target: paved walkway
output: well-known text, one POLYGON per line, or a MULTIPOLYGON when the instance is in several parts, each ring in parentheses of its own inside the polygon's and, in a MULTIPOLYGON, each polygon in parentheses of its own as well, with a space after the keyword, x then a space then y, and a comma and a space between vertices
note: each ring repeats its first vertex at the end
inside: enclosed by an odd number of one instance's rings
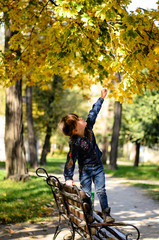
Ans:
MULTIPOLYGON (((128 180, 125 180, 116 178, 112 178, 106 175, 106 185, 109 204, 112 210, 112 216, 119 222, 124 221, 122 222, 133 224, 138 227, 141 233, 141 240, 159 240, 159 202, 153 200, 148 197, 142 189, 134 187, 128 184, 128 180)), ((31 240, 35 239, 46 240, 51 240, 54 232, 57 221, 57 217, 55 216, 52 222, 45 222, 37 224, 26 224, 28 223, 14 225, 0 226, 0 240, 7 240, 11 239, 18 240, 31 240)), ((66 236, 69 233, 65 229, 60 237, 56 240, 62 240, 64 235, 66 236)), ((77 170, 76 170, 74 178, 76 184, 79 186, 78 175, 77 170)), ((98 200, 95 195, 95 208, 100 209, 98 200)), ((58 175, 61 181, 63 181, 63 175, 58 175)), ((159 184, 159 182, 155 182, 155 184, 159 184)), ((82 238, 77 237, 78 240, 82 238)), ((152 181, 149 183, 152 184, 152 181)))

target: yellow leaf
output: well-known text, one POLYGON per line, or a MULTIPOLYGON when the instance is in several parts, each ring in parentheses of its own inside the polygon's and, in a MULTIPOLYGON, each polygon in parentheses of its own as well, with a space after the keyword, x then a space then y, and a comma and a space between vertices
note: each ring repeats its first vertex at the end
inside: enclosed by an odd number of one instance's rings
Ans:
POLYGON ((159 52, 159 46, 157 46, 154 48, 155 54, 158 54, 159 52))

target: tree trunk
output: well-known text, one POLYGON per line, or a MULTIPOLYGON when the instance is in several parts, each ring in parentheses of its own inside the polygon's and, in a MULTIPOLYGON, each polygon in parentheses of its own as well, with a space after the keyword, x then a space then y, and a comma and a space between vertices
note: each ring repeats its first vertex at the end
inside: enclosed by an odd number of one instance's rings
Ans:
POLYGON ((50 151, 50 140, 52 132, 53 125, 52 124, 54 111, 53 104, 55 96, 55 91, 53 90, 57 88, 57 86, 58 82, 62 80, 60 76, 58 75, 54 75, 53 82, 52 90, 52 94, 50 96, 48 100, 48 106, 50 106, 50 110, 51 109, 48 114, 50 120, 49 120, 47 124, 48 124, 47 126, 45 140, 43 147, 42 153, 41 155, 40 164, 42 165, 46 165, 46 157, 47 155, 50 151))
POLYGON ((140 143, 139 142, 135 142, 135 157, 134 166, 137 167, 139 166, 139 161, 140 147, 140 143))
POLYGON ((113 170, 117 169, 117 160, 118 144, 119 134, 120 130, 121 122, 122 106, 120 102, 116 101, 115 104, 114 121, 112 137, 111 144, 110 159, 109 168, 111 169, 115 169, 113 170))
POLYGON ((46 165, 46 157, 47 155, 50 151, 50 145, 51 131, 51 127, 49 126, 47 126, 46 134, 45 138, 45 142, 44 143, 42 152, 40 162, 41 165, 46 165))
MULTIPOLYGON (((20 181, 23 177, 23 175, 27 174, 27 169, 25 153, 23 138, 23 133, 22 112, 22 80, 17 80, 15 85, 13 85, 7 88, 6 93, 6 113, 5 134, 5 141, 6 163, 6 178, 13 177, 13 175, 18 176, 20 176, 16 178, 20 181)), ((5 33, 5 52, 8 50, 9 46, 9 40, 13 34, 6 26, 5 33)))
POLYGON ((107 163, 107 159, 109 154, 108 149, 110 143, 109 139, 109 135, 110 135, 112 131, 112 126, 111 128, 110 122, 112 121, 113 115, 113 105, 112 101, 109 100, 108 99, 107 104, 105 108, 106 120, 104 121, 105 127, 104 136, 103 136, 102 153, 102 161, 105 166, 107 163))
POLYGON ((32 108, 32 87, 26 86, 26 112, 27 122, 28 138, 29 146, 30 162, 30 167, 35 169, 37 166, 37 152, 36 143, 36 139, 34 131, 33 123, 32 108))
POLYGON ((105 166, 107 164, 108 150, 109 142, 106 136, 104 136, 103 141, 102 157, 102 161, 105 166))

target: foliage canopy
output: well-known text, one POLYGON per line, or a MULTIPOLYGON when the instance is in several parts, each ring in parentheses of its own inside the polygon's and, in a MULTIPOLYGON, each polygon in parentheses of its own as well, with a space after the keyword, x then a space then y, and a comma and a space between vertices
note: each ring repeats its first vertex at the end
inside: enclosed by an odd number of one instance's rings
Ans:
POLYGON ((159 99, 158 97, 159 91, 147 91, 147 92, 140 96, 135 96, 133 104, 123 104, 123 115, 122 120, 121 137, 125 139, 127 141, 129 140, 133 142, 138 142, 142 144, 142 145, 146 145, 151 147, 154 146, 159 146, 159 99))
POLYGON ((125 98, 131 102, 131 95, 135 93, 140 94, 147 88, 151 89, 158 88, 159 84, 158 78, 159 46, 159 30, 155 23, 159 18, 158 11, 153 9, 150 10, 138 9, 134 12, 128 12, 127 7, 131 0, 109 0, 111 1, 93 0, 82 1, 60 0, 36 0, 32 1, 28 0, 4 0, 0 2, 0 11, 3 12, 1 19, 12 32, 12 36, 9 49, 5 54, 1 54, 1 69, 0 67, 1 80, 4 85, 8 86, 18 79, 22 77, 24 82, 31 85, 36 83, 40 84, 42 88, 46 88, 48 83, 54 74, 58 74, 63 77, 65 87, 71 87, 76 84, 82 88, 90 87, 94 83, 101 82, 103 86, 111 90, 110 96, 122 102, 125 98), (122 80, 120 83, 115 74, 119 71, 122 75, 122 80), (19 50, 21 54, 18 54, 19 50))

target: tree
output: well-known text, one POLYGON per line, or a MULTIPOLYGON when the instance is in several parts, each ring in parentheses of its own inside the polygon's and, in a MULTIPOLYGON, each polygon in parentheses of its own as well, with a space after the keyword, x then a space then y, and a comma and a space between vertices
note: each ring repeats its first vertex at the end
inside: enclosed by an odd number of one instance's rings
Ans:
POLYGON ((123 116, 122 120, 121 137, 126 141, 130 141, 136 144, 136 149, 134 162, 134 166, 138 166, 139 162, 139 154, 140 146, 141 144, 147 146, 151 147, 155 146, 159 146, 159 139, 158 135, 159 129, 159 102, 158 97, 159 91, 148 91, 147 89, 147 92, 140 96, 136 96, 132 104, 124 104, 123 107, 123 116))
POLYGON ((139 9, 135 12, 128 13, 127 8, 129 1, 125 0, 121 1, 105 1, 101 0, 95 1, 90 0, 81 2, 68 0, 63 1, 59 0, 54 1, 43 0, 25 1, 21 0, 17 1, 8 0, 0 1, 0 10, 5 14, 1 15, 0 23, 2 23, 7 20, 9 28, 14 33, 10 37, 10 46, 6 52, 1 54, 1 61, 0 72, 1 76, 0 80, 3 86, 9 86, 14 84, 22 79, 27 84, 38 84, 45 89, 51 80, 53 75, 59 74, 63 77, 65 87, 70 87, 77 85, 82 88, 89 87, 94 83, 101 82, 104 87, 113 90, 109 97, 114 97, 116 101, 122 102, 126 99, 131 102, 133 93, 142 94, 146 88, 153 89, 157 89, 159 85, 158 78, 158 67, 159 53, 158 42, 159 30, 155 23, 159 13, 155 10, 149 10, 139 9), (120 83, 113 74, 120 71, 123 77, 120 83), (21 54, 14 54, 21 48, 21 54), (114 89, 114 82, 117 82, 117 87, 114 89))
POLYGON ((139 162, 140 150, 140 142, 136 141, 135 142, 135 155, 134 166, 137 167, 139 166, 139 162))
MULTIPOLYGON (((50 140, 52 133, 52 128, 53 118, 55 118, 54 114, 55 115, 56 115, 54 107, 55 95, 56 90, 57 92, 57 87, 59 86, 59 82, 63 83, 62 82, 62 78, 61 78, 57 75, 55 75, 53 80, 52 87, 52 92, 50 92, 50 94, 48 98, 48 102, 49 112, 47 114, 49 117, 49 121, 46 122, 46 132, 45 139, 42 151, 40 162, 41 165, 45 165, 46 163, 46 157, 47 155, 50 151, 50 140)), ((57 120, 56 122, 56 126, 54 126, 55 129, 57 126, 57 120)), ((60 89, 62 89, 61 84, 60 85, 60 89)), ((59 92, 62 94, 62 91, 59 92)))
POLYGON ((53 129, 55 130, 59 121, 58 110, 55 108, 56 104, 55 105, 56 98, 60 98, 61 98, 60 95, 64 95, 63 94, 63 81, 61 77, 57 75, 55 75, 49 85, 49 88, 45 90, 40 89, 38 86, 34 87, 34 102, 36 106, 37 111, 41 114, 36 114, 36 116, 34 115, 36 123, 37 121, 38 123, 38 131, 40 128, 40 123, 41 125, 41 129, 43 128, 42 132, 46 131, 45 132, 45 134, 43 146, 40 161, 41 166, 46 164, 46 157, 47 155, 50 151, 50 137, 51 139, 53 129), (59 96, 57 97, 57 93, 59 96))
MULTIPOLYGON (((119 135, 121 123, 122 109, 122 105, 119 101, 115 101, 114 112, 114 120, 112 136, 111 143, 110 159, 109 168, 112 169, 117 169, 117 161, 118 147, 119 135)), ((115 75, 118 77, 119 81, 119 84, 121 81, 121 74, 119 73, 115 75)))
POLYGON ((46 159, 47 155, 50 151, 51 145, 51 136, 56 133, 57 126, 62 117, 70 112, 76 112, 80 111, 80 115, 85 116, 87 111, 81 109, 81 101, 84 105, 84 100, 81 93, 79 93, 79 89, 75 90, 69 90, 63 88, 63 80, 59 75, 55 75, 49 85, 49 89, 43 90, 38 87, 33 87, 33 103, 34 109, 33 113, 35 126, 35 130, 40 133, 40 138, 43 143, 42 151, 41 155, 40 164, 45 165, 46 163, 46 159))
POLYGON ((106 121, 104 121, 105 125, 105 129, 103 137, 103 141, 102 154, 102 160, 103 164, 107 164, 107 159, 109 155, 109 147, 111 140, 112 130, 113 126, 113 122, 114 112, 113 113, 114 107, 114 101, 112 101, 109 99, 107 99, 108 104, 107 109, 107 114, 106 121))
MULTIPOLYGON (((44 0, 26 1, 20 0, 13 3, 11 0, 4 0, 0 5, 1 10, 10 17, 10 28, 17 32, 11 40, 12 46, 7 54, 2 59, 2 73, 8 58, 14 59, 13 64, 9 66, 11 75, 21 74, 26 76, 30 73, 31 81, 32 84, 39 82, 45 86, 50 81, 50 77, 61 72, 66 88, 75 84, 81 87, 89 86, 94 83, 100 81, 106 87, 112 90, 112 95, 116 100, 121 102, 125 99, 131 100, 133 93, 142 93, 145 88, 153 89, 158 87, 158 62, 159 58, 158 43, 159 30, 155 23, 156 19, 158 19, 157 10, 151 10, 137 9, 136 12, 128 12, 127 7, 130 1, 93 1, 81 2, 68 0, 64 1, 59 0, 53 1, 44 0), (13 48, 15 51, 19 45, 23 50, 20 58, 15 58, 12 52, 13 48), (120 84, 114 77, 115 72, 121 72, 123 78, 120 84), (114 81, 117 81, 118 86, 114 89, 114 81), (74 79, 72 82, 72 75, 74 79), (152 60, 154 64, 151 64, 152 60)), ((2 81, 7 84, 12 84, 11 77, 7 73, 3 75, 2 81)), ((28 82, 28 77, 24 80, 28 82)))
POLYGON ((38 159, 37 155, 36 140, 34 128, 33 124, 32 107, 32 87, 28 86, 26 86, 26 109, 27 127, 27 132, 29 147, 30 165, 30 167, 35 169, 37 167, 38 159))
MULTIPOLYGON (((26 162, 24 145, 23 140, 23 133, 22 112, 22 79, 18 79, 15 84, 7 88, 6 93, 6 112, 5 117, 6 115, 5 132, 5 141, 6 163, 6 176, 7 178, 13 176, 20 180, 25 178, 24 177, 23 175, 27 174, 27 169, 26 162)), ((9 42, 11 38, 14 34, 6 25, 5 32, 5 52, 7 52, 9 48, 9 42)), ((15 54, 19 57, 20 55, 20 51, 17 51, 13 54, 15 54)), ((15 75, 12 80, 13 82, 16 77, 15 75)))
POLYGON ((122 104, 120 102, 116 101, 115 104, 114 115, 114 119, 113 130, 111 144, 110 159, 109 168, 112 169, 117 169, 117 162, 118 144, 119 135, 121 123, 122 104))

